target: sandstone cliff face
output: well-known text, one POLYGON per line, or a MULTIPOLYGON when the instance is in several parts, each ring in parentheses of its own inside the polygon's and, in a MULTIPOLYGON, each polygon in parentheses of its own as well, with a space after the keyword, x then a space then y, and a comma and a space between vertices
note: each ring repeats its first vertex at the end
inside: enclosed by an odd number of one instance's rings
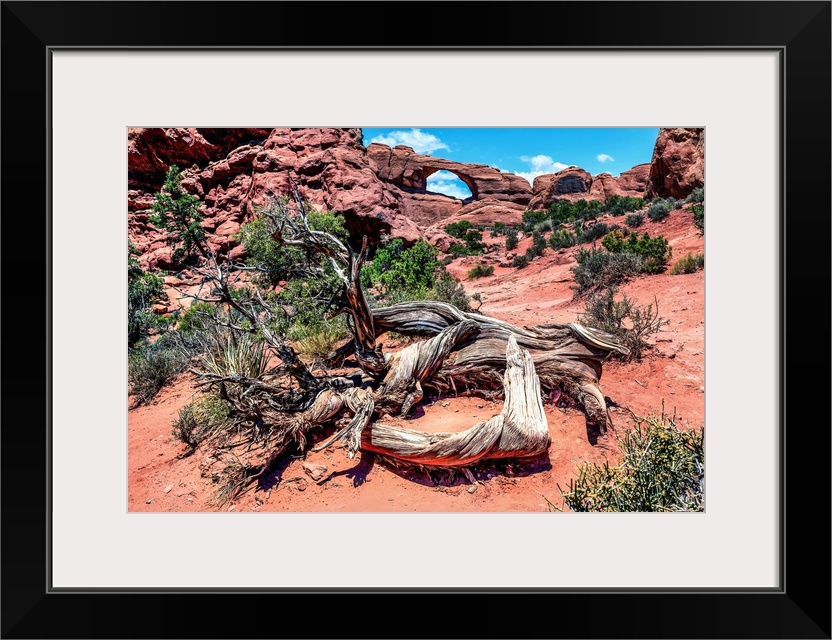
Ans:
POLYGON ((704 128, 662 128, 658 134, 651 162, 649 176, 645 191, 645 198, 666 197, 683 198, 690 194, 693 189, 704 186, 704 128))
POLYGON ((256 209, 279 195, 289 195, 293 181, 302 196, 319 208, 343 213, 350 233, 356 241, 365 234, 375 241, 385 234, 402 238, 409 244, 421 238, 438 238, 445 223, 466 219, 475 224, 520 223, 524 210, 548 208, 555 200, 605 199, 612 195, 642 196, 646 192, 682 197, 703 181, 702 130, 662 129, 657 141, 652 163, 637 166, 615 178, 608 173, 593 177, 578 166, 536 178, 532 187, 525 179, 482 164, 466 164, 419 154, 408 146, 364 145, 360 128, 257 128, 235 129, 158 128, 128 130, 128 229, 145 269, 174 269, 164 235, 147 221, 154 193, 161 188, 166 171, 174 164, 183 170, 183 186, 203 201, 202 212, 209 245, 221 256, 245 257, 234 237, 242 224, 253 217, 256 209), (450 171, 468 186, 472 195, 464 201, 428 191, 428 178, 437 171, 450 171))

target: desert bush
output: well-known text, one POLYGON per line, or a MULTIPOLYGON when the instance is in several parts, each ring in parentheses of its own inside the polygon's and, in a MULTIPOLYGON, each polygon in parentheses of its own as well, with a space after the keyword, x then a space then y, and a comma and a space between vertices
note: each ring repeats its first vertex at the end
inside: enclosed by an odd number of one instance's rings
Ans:
POLYGON ((652 239, 647 231, 640 237, 632 231, 626 239, 623 233, 617 231, 606 236, 602 241, 602 246, 612 253, 628 253, 638 255, 642 260, 642 272, 653 274, 663 272, 672 254, 672 250, 666 238, 660 235, 652 239))
POLYGON ((559 223, 558 223, 551 219, 548 219, 535 225, 532 232, 543 233, 547 233, 553 231, 559 227, 559 223))
POLYGON ((144 271, 135 257, 139 252, 128 240, 128 348, 135 347, 138 342, 147 336, 155 328, 159 328, 161 324, 160 318, 151 311, 152 304, 165 299, 162 279, 155 274, 144 271))
POLYGON ((516 229, 511 228, 506 231, 506 242, 505 244, 506 250, 510 251, 516 249, 518 245, 519 241, 518 237, 518 233, 516 229))
POLYGON ((141 349, 131 354, 128 360, 128 386, 129 394, 134 396, 137 404, 145 404, 152 400, 170 378, 183 370, 189 359, 186 354, 176 348, 166 345, 158 346, 154 344, 141 349))
POLYGON ((587 227, 582 227, 577 239, 577 243, 582 244, 592 242, 605 236, 609 233, 613 231, 618 227, 614 225, 609 225, 605 223, 598 223, 587 227))
POLYGON ((689 253, 674 264, 670 271, 671 275, 676 275, 693 273, 700 269, 704 269, 704 253, 699 253, 697 254, 689 253))
POLYGON ((704 202, 704 188, 696 188, 686 197, 686 202, 691 203, 700 203, 704 202))
POLYGON ((494 271, 494 266, 479 264, 469 270, 467 274, 469 279, 476 279, 493 275, 494 271))
POLYGON ((621 215, 628 212, 637 210, 644 207, 644 202, 642 198, 638 198, 614 195, 609 197, 604 204, 604 210, 612 215, 621 215))
POLYGON ((297 325, 292 328, 288 336, 295 344, 300 354, 314 358, 321 358, 332 352, 335 348, 347 335, 347 330, 343 323, 336 321, 328 322, 324 321, 314 325, 297 325))
POLYGON ((451 223, 445 226, 445 232, 454 237, 463 240, 467 232, 473 226, 471 222, 466 220, 465 220, 454 223, 451 223))
POLYGON ((549 243, 552 248, 556 250, 573 246, 577 243, 577 238, 574 234, 563 229, 558 230, 553 232, 549 239, 549 243))
POLYGON ((698 230, 702 233, 704 233, 705 221, 705 214, 704 205, 695 205, 690 206, 689 209, 693 215, 694 219, 694 223, 698 230))
POLYGON ((532 234, 533 243, 531 249, 535 257, 544 254, 547 242, 544 236, 540 232, 534 231, 532 234))
POLYGON ((657 199, 647 208, 647 217, 652 221, 660 221, 667 218, 672 207, 665 201, 661 199, 657 199))
POLYGON ((586 300, 584 313, 577 320, 581 324, 604 331, 615 336, 631 350, 627 356, 614 352, 610 356, 625 360, 640 360, 647 346, 647 338, 670 322, 658 315, 658 302, 654 299, 654 304, 639 305, 623 293, 620 300, 616 300, 617 287, 605 287, 591 294, 586 300))
POLYGON ((547 211, 536 211, 530 210, 523 213, 522 218, 523 229, 526 233, 530 233, 534 229, 535 225, 545 221, 550 217, 547 211))
POLYGON ((527 254, 521 255, 516 255, 512 261, 512 266, 521 269, 525 267, 529 264, 530 259, 527 254))
POLYGON ((599 287, 619 284, 642 272, 643 262, 639 256, 631 253, 611 253, 595 247, 588 249, 579 249, 575 255, 577 264, 571 268, 574 276, 576 293, 580 294, 599 287))
POLYGON ((217 435, 226 426, 230 413, 230 406, 218 397, 212 394, 206 394, 201 396, 181 409, 172 426, 172 435, 179 440, 194 449, 203 441, 217 435))
POLYGON ((644 222, 644 214, 640 213, 629 213, 625 218, 625 223, 628 227, 635 228, 641 226, 644 222))
POLYGON ((366 289, 375 288, 384 304, 393 304, 401 302, 417 300, 432 300, 448 302, 463 310, 468 310, 469 300, 460 282, 446 271, 444 264, 437 259, 438 250, 427 242, 420 240, 408 249, 403 249, 402 239, 395 239, 378 250, 372 263, 363 267, 361 275, 362 286, 366 289))
POLYGON ((492 237, 496 237, 500 235, 505 234, 507 227, 505 223, 497 221, 499 222, 494 222, 492 229, 492 237))
MULTIPOLYGON (((583 463, 578 466, 578 478, 571 481, 567 491, 558 486, 566 506, 574 512, 700 512, 704 510, 704 429, 682 430, 676 424, 675 419, 663 415, 636 419, 636 426, 617 441, 623 458, 616 467, 606 463, 583 463)), ((549 501, 549 510, 561 511, 549 501)))

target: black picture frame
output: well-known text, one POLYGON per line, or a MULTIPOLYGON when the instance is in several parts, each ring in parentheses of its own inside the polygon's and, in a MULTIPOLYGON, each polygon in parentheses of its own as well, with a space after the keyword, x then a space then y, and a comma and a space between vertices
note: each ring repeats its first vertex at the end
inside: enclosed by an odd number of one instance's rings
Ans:
POLYGON ((409 21, 395 21, 387 3, 239 2, 2 2, 2 297, 6 313, 2 325, 2 563, 2 638, 463 637, 681 638, 830 638, 830 432, 825 404, 811 399, 819 385, 821 400, 829 388, 829 367, 822 360, 820 380, 806 369, 806 362, 829 355, 830 229, 830 2, 470 2, 454 12, 450 3, 435 4, 446 18, 441 26, 422 17, 430 3, 396 3, 396 11, 415 16, 409 21), (49 54, 56 49, 274 47, 275 33, 268 25, 279 24, 280 47, 317 48, 492 48, 769 49, 780 51, 782 89, 781 318, 781 535, 781 581, 779 589, 672 592, 638 590, 549 592, 409 590, 396 592, 360 590, 283 593, 210 590, 55 593, 48 585, 49 485, 54 482, 49 459, 50 395, 50 309, 49 146, 49 54), (381 620, 402 621, 392 628, 381 620))

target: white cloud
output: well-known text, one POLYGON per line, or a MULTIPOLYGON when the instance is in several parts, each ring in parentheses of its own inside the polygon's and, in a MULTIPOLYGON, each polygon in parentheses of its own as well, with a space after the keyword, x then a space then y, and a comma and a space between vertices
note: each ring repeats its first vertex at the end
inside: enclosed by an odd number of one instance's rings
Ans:
POLYGON ((605 154, 601 154, 597 155, 597 160, 602 163, 607 162, 613 162, 615 161, 613 157, 609 155, 605 154))
POLYGON ((563 163, 554 161, 552 157, 541 154, 534 156, 521 156, 521 160, 529 164, 532 171, 524 172, 515 171, 514 174, 525 178, 531 186, 535 178, 541 175, 555 173, 571 166, 563 163))
POLYGON ((388 135, 378 135, 371 140, 371 143, 381 143, 393 147, 397 145, 404 145, 412 147, 415 152, 422 154, 429 153, 440 149, 444 149, 450 151, 450 147, 433 134, 426 133, 416 128, 414 128, 409 131, 405 131, 399 130, 390 132, 388 135))
POLYGON ((447 171, 438 171, 428 177, 426 187, 428 191, 439 193, 462 200, 471 196, 470 189, 454 174, 447 171))

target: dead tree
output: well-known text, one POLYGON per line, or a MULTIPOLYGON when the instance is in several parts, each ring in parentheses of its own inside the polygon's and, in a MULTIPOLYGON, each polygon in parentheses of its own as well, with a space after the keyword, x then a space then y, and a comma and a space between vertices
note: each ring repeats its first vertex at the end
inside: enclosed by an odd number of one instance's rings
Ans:
MULTIPOLYGON (((197 300, 226 304, 261 335, 283 364, 260 378, 229 377, 195 369, 200 385, 222 390, 223 398, 233 406, 238 437, 225 440, 226 451, 245 450, 244 456, 234 452, 236 475, 231 485, 241 488, 265 471, 291 441, 305 445, 308 431, 326 423, 336 423, 336 433, 316 448, 321 449, 338 440, 346 442, 351 457, 361 450, 378 453, 402 462, 428 466, 465 467, 486 459, 538 455, 551 444, 540 391, 558 388, 584 405, 589 420, 605 431, 609 415, 599 384, 602 360, 612 351, 628 351, 610 335, 573 323, 520 327, 476 313, 465 313, 445 302, 415 301, 370 310, 358 276, 369 251, 366 236, 358 253, 333 235, 310 227, 304 202, 295 194, 294 205, 283 199, 263 211, 277 243, 324 254, 343 285, 341 304, 336 313, 347 313, 352 339, 329 357, 329 364, 358 367, 357 375, 314 375, 284 338, 270 329, 269 321, 277 312, 255 288, 245 299, 232 294, 230 282, 245 266, 218 262, 212 253, 199 272, 212 293, 192 296, 197 300), (464 390, 504 397, 503 412, 460 433, 426 433, 384 424, 384 416, 405 416, 423 397, 427 387, 441 392, 464 390), (376 337, 388 331, 425 338, 397 352, 383 353, 376 337)), ((229 321, 230 328, 239 331, 244 327, 229 321)))

